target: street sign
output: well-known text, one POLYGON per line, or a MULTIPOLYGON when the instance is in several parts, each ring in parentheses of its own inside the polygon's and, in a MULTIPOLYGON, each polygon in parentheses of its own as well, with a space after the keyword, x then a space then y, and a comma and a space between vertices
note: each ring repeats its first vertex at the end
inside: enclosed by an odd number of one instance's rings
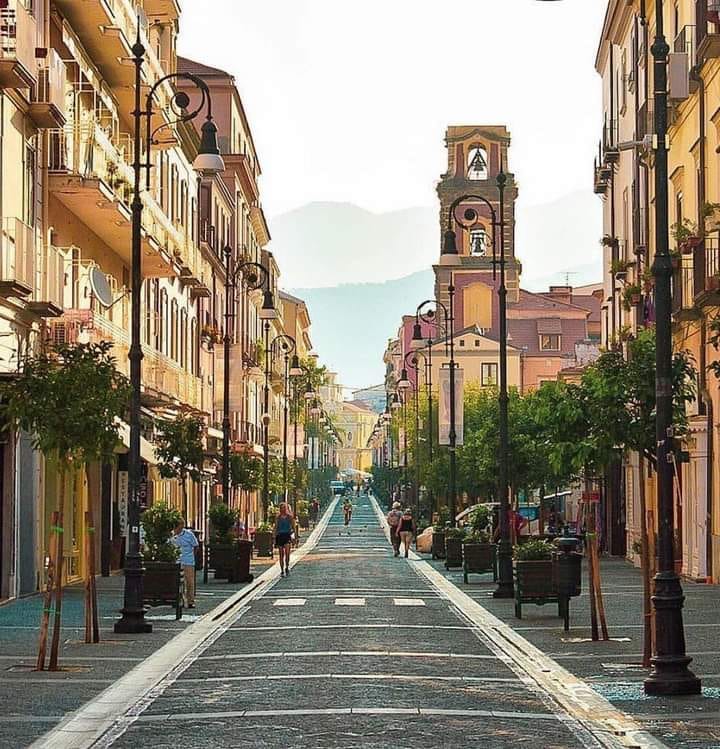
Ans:
POLYGON ((117 485, 118 497, 119 529, 120 536, 127 537, 128 525, 128 506, 129 484, 129 476, 128 471, 118 471, 118 481, 117 485))

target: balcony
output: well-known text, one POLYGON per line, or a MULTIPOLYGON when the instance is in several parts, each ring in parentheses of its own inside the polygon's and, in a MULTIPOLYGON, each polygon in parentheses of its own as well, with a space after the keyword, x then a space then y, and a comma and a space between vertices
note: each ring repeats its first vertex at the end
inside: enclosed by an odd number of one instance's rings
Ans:
POLYGON ((685 99, 698 88, 698 82, 691 77, 691 70, 696 64, 696 27, 692 25, 686 25, 679 32, 674 42, 673 49, 669 56, 668 71, 668 91, 670 99, 681 100, 685 99))
POLYGON ((715 0, 695 0, 696 14, 696 25, 697 59, 700 64, 709 59, 720 57, 720 33, 718 33, 718 14, 715 0))
POLYGON ((64 112, 65 106, 66 66, 54 49, 50 49, 46 59, 39 64, 37 84, 32 95, 28 111, 30 117, 39 129, 58 128, 64 127, 66 123, 64 112))
POLYGON ((20 0, 15 0, 14 7, 8 7, 0 8, 0 88, 31 88, 35 85, 37 64, 34 57, 36 45, 36 24, 34 18, 25 8, 20 0))
POLYGON ((680 259, 680 265, 673 275, 673 292, 672 301, 673 311, 678 319, 685 319, 694 315, 691 311, 695 309, 695 269, 692 256, 686 255, 682 255, 680 259))
MULTIPOLYGON (((60 318, 49 323, 51 341, 55 344, 107 341, 113 343, 113 353, 118 371, 129 377, 129 355, 130 337, 127 329, 129 301, 126 296, 122 301, 120 311, 113 307, 112 318, 106 312, 93 309, 67 309, 60 318)), ((200 379, 182 368, 177 362, 149 347, 143 346, 142 374, 143 402, 152 406, 175 405, 200 410, 202 397, 200 379)))
POLYGON ((717 306, 720 302, 720 240, 717 236, 705 238, 703 247, 698 259, 699 270, 702 275, 698 274, 698 289, 697 302, 700 306, 707 305, 717 306))
POLYGON ((0 238, 0 296, 7 298, 19 298, 26 299, 32 296, 35 290, 35 234, 32 228, 17 218, 3 218, 2 223, 2 234, 0 238))
POLYGON ((609 165, 618 163, 620 159, 620 152, 618 146, 618 124, 617 120, 607 119, 603 126, 603 132, 601 146, 602 161, 603 165, 609 165))
POLYGON ((593 179, 594 189, 594 193, 600 195, 604 195, 609 185, 610 179, 612 175, 612 171, 610 167, 600 164, 599 165, 596 159, 594 166, 593 179))
POLYGON ((66 256, 62 249, 50 245, 46 247, 44 253, 36 254, 37 263, 36 284, 32 299, 27 302, 27 308, 39 317, 48 318, 54 318, 60 316, 63 311, 65 275, 66 265, 66 256))
MULTIPOLYGON (((132 193, 133 171, 128 162, 132 157, 132 147, 128 136, 113 141, 104 129, 95 122, 84 125, 71 125, 62 129, 51 129, 48 159, 50 189, 57 199, 76 216, 129 266, 131 262, 131 245, 132 239, 130 201, 132 193)), ((151 198, 144 193, 143 232, 143 277, 170 277, 176 275, 176 269, 167 245, 167 234, 163 222, 169 222, 151 198)))

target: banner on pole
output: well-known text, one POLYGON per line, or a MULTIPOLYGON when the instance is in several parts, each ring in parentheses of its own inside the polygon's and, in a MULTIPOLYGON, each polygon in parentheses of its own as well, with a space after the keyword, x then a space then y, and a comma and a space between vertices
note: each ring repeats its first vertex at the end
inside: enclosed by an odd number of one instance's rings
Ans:
MULTIPOLYGON (((438 424, 440 445, 450 445, 450 368, 440 368, 439 373, 439 411, 438 424)), ((464 371, 456 366, 455 373, 455 429, 457 446, 463 446, 464 422, 463 394, 464 388, 464 371)))
POLYGON ((404 467, 405 463, 405 431, 403 427, 400 427, 398 431, 399 455, 399 465, 404 467))
MULTIPOLYGON (((230 376, 229 410, 233 412, 241 412, 243 405, 243 388, 245 380, 243 373, 242 349, 240 344, 231 344, 229 352, 230 376)), ((224 382, 224 347, 218 343, 214 349, 214 385, 215 407, 218 411, 223 409, 224 382)))
POLYGON ((320 450, 320 443, 318 437, 312 437, 308 439, 309 451, 308 456, 310 469, 315 469, 319 468, 320 450))
POLYGON ((118 471, 117 478, 118 507, 119 527, 119 535, 122 537, 128 537, 128 509, 129 487, 129 475, 128 471, 118 471))

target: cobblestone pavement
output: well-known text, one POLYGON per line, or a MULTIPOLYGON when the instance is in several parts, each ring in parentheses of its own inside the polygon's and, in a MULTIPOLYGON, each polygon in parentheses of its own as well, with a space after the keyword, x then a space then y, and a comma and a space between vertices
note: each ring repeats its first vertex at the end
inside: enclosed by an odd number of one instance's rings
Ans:
POLYGON ((442 561, 431 561, 429 555, 422 555, 423 559, 446 578, 519 634, 571 672, 584 680, 616 707, 630 714, 666 745, 678 749, 720 749, 720 620, 717 613, 720 608, 720 587, 683 581, 685 596, 684 621, 688 654, 694 658, 691 667, 703 682, 703 695, 694 697, 661 698, 645 696, 641 684, 648 671, 640 666, 643 637, 642 618, 642 583, 640 571, 624 560, 614 558, 601 560, 602 586, 610 637, 608 642, 592 642, 590 638, 589 597, 587 593, 587 570, 583 571, 583 594, 571 602, 571 630, 565 633, 555 605, 524 605, 522 620, 515 619, 512 601, 492 599, 494 587, 491 575, 471 575, 468 586, 464 584, 461 569, 446 570, 442 561))
MULTIPOLYGON (((61 672, 34 672, 37 651, 38 629, 42 606, 42 597, 37 595, 11 601, 0 606, 0 702, 5 705, 0 723, 0 749, 16 749, 29 744, 61 720, 64 715, 78 709, 208 612, 242 587, 211 578, 207 584, 202 584, 202 573, 198 572, 197 608, 184 611, 182 620, 176 622, 174 611, 167 606, 150 609, 146 618, 153 623, 153 633, 149 635, 118 635, 113 632, 113 624, 118 618, 122 600, 123 576, 98 578, 98 607, 101 643, 89 645, 84 643, 84 592, 82 586, 70 586, 64 590, 60 659, 61 672)), ((253 574, 258 575, 271 565, 270 560, 253 559, 253 574)))
MULTIPOLYGON (((511 642, 501 647, 482 632, 461 600, 432 581, 432 574, 445 581, 425 563, 394 559, 370 499, 359 498, 350 528, 345 528, 338 505, 318 543, 293 568, 288 579, 277 578, 241 602, 196 649, 183 653, 176 667, 158 676, 154 687, 114 716, 112 725, 96 743, 62 744, 66 746, 165 747, 449 747, 475 745, 486 748, 526 746, 561 747, 662 747, 644 734, 633 735, 619 720, 611 733, 588 713, 577 715, 560 703, 546 683, 523 668, 511 642)), ((92 703, 82 714, 94 716, 92 703)), ((53 746, 53 735, 42 746, 53 746)), ((607 704, 596 695, 596 704, 607 704)))

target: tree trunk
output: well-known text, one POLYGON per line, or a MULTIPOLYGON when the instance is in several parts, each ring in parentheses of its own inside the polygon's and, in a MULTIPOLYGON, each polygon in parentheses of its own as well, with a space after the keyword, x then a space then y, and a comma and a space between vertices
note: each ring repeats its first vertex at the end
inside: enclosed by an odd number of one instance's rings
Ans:
POLYGON ((53 631, 49 666, 49 670, 54 671, 58 670, 59 643, 61 627, 61 616, 63 585, 64 525, 65 496, 66 492, 65 484, 67 465, 64 459, 59 459, 59 479, 60 485, 58 499, 57 543, 56 547, 57 555, 57 573, 55 581, 55 597, 53 631))
POLYGON ((645 483, 645 462, 644 455, 639 455, 639 489, 641 540, 641 569, 643 585, 643 667, 650 667, 650 661, 652 653, 652 616, 651 593, 650 553, 647 524, 647 513, 645 483))
POLYGON ((57 542, 58 514, 55 510, 51 515, 51 529, 48 546, 48 565, 46 585, 43 602, 38 651, 38 656, 36 664, 36 670, 45 670, 45 662, 50 615, 52 610, 53 593, 57 571, 57 542))

